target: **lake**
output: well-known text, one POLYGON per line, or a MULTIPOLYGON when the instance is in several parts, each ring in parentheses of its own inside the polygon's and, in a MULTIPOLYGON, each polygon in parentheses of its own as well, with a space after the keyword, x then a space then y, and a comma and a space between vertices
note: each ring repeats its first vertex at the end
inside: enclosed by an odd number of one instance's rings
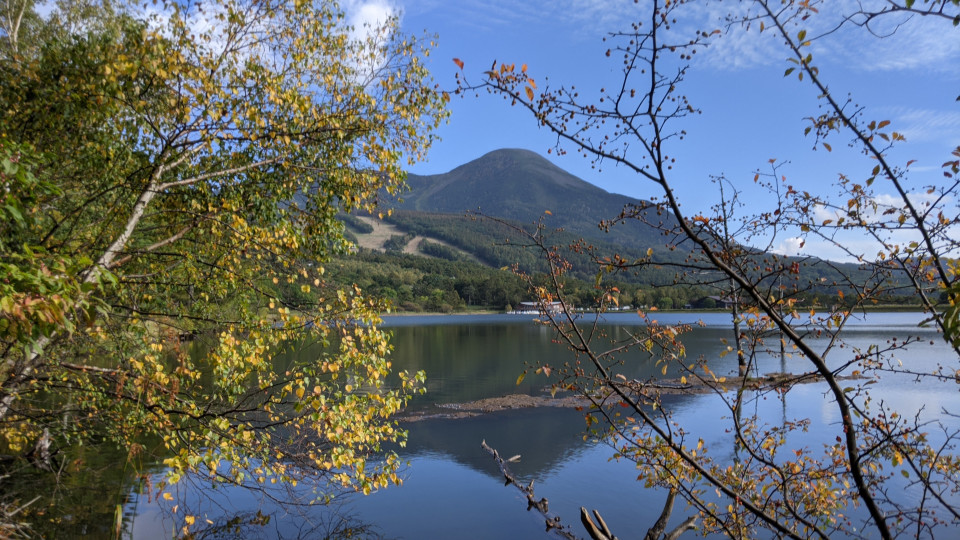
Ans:
MULTIPOLYGON (((522 455, 510 468, 524 481, 534 480, 537 496, 549 499, 550 509, 583 537, 578 508, 598 509, 620 538, 641 537, 659 515, 665 495, 662 491, 643 488, 631 463, 610 461, 613 450, 605 444, 584 439, 583 414, 571 409, 548 407, 508 411, 460 419, 431 419, 407 423, 409 442, 399 453, 410 465, 404 470, 402 487, 392 487, 366 496, 348 496, 329 508, 301 508, 228 487, 213 492, 186 484, 180 487, 177 503, 221 526, 232 524, 235 538, 320 537, 351 531, 360 537, 409 538, 547 538, 540 515, 526 510, 526 502, 513 486, 505 487, 495 461, 479 447, 483 439, 506 456, 522 455)), ((549 381, 531 373, 519 386, 516 379, 527 363, 546 362, 557 365, 572 357, 570 352, 553 341, 553 330, 534 323, 529 316, 503 315, 389 316, 384 324, 393 331, 394 368, 427 371, 427 393, 411 402, 411 411, 437 412, 436 404, 463 402, 515 393, 542 394, 549 381)), ((827 358, 835 366, 849 359, 851 349, 913 336, 923 340, 898 353, 895 360, 919 371, 931 371, 940 359, 956 360, 934 329, 919 328, 921 313, 873 313, 852 321, 844 331, 846 345, 827 358)), ((821 383, 798 385, 779 399, 773 393, 748 402, 748 411, 773 424, 789 419, 810 419, 810 431, 793 444, 814 447, 836 437, 837 412, 821 383)), ((684 337, 689 358, 704 355, 719 376, 737 372, 735 354, 719 357, 732 333, 729 313, 659 313, 660 323, 702 324, 684 337)), ((722 457, 725 447, 733 459, 733 444, 722 420, 730 416, 716 395, 677 395, 664 398, 678 423, 713 447, 714 455, 722 457)), ((874 387, 885 403, 905 413, 931 414, 943 408, 960 411, 960 395, 954 386, 931 387, 902 376, 886 378, 874 387)), ((138 539, 167 538, 182 525, 165 507, 139 494, 127 505, 127 536, 138 539)), ((762 356, 757 373, 810 371, 811 367, 800 357, 762 356)), ((642 323, 635 313, 609 314, 601 324, 614 339, 642 323)), ((630 356, 622 372, 628 377, 642 378, 660 371, 648 358, 637 353, 630 356)), ((679 522, 684 509, 679 500, 673 521, 679 522)))

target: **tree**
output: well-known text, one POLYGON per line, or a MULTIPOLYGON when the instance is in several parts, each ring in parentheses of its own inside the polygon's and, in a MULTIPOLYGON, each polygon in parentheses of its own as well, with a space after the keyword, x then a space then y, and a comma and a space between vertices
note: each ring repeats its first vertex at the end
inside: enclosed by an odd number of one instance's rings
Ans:
POLYGON ((32 1, 5 4, 0 89, 0 177, 3 183, 0 228, 0 447, 20 460, 47 447, 39 464, 53 468, 57 450, 103 438, 123 449, 133 463, 156 440, 171 484, 188 474, 248 485, 315 479, 324 496, 337 486, 366 491, 397 481, 395 455, 374 464, 365 460, 384 443, 404 440, 391 418, 416 388, 423 375, 401 373, 399 381, 387 384, 389 344, 378 326, 380 304, 355 287, 341 288, 325 280, 324 261, 348 248, 337 212, 374 208, 378 189, 396 190, 404 181, 403 164, 423 157, 444 114, 444 96, 429 85, 423 40, 399 34, 396 19, 375 28, 350 28, 335 2, 237 1, 208 3, 164 3, 157 7, 62 1, 48 20, 32 15, 32 1), (277 355, 294 343, 315 342, 324 348, 312 362, 277 365, 277 355), (30 42, 16 23, 31 20, 30 42))
MULTIPOLYGON (((943 23, 946 37, 960 21, 957 1, 885 2, 872 12, 862 4, 816 37, 806 29, 823 16, 819 2, 758 2, 712 27, 683 34, 687 2, 648 2, 641 17, 625 31, 611 33, 608 55, 621 62, 622 78, 591 100, 582 89, 537 84, 525 65, 495 63, 479 83, 470 84, 461 67, 459 92, 490 91, 529 111, 540 125, 556 133, 558 154, 570 147, 595 161, 624 166, 659 191, 661 210, 675 215, 678 223, 665 233, 696 247, 685 263, 689 279, 696 276, 739 297, 737 348, 748 368, 758 355, 800 354, 811 371, 788 377, 779 388, 750 391, 748 369, 733 377, 711 371, 711 358, 687 359, 682 342, 686 327, 659 325, 647 317, 648 326, 628 340, 609 343, 596 325, 580 320, 569 309, 549 318, 560 339, 583 360, 562 366, 538 366, 538 371, 554 378, 556 389, 576 391, 591 403, 586 423, 615 448, 617 457, 635 461, 644 481, 680 494, 701 516, 699 530, 750 538, 765 530, 778 537, 933 536, 960 521, 955 495, 960 491, 954 411, 943 411, 924 421, 917 411, 896 411, 884 404, 884 391, 873 383, 903 374, 931 386, 956 384, 956 357, 945 358, 933 372, 915 372, 892 359, 905 343, 877 343, 844 355, 842 329, 854 311, 868 306, 883 294, 907 290, 916 295, 955 353, 958 349, 957 212, 956 204, 960 147, 944 162, 944 181, 919 187, 909 182, 910 163, 896 164, 890 149, 904 137, 888 121, 867 118, 865 110, 834 95, 813 60, 811 43, 859 24, 873 31, 875 23, 897 14, 943 23), (671 151, 685 135, 683 120, 699 111, 681 92, 695 52, 741 25, 777 35, 790 59, 786 74, 815 87, 822 113, 810 117, 807 132, 825 152, 834 150, 829 141, 845 133, 854 151, 867 155, 875 166, 862 182, 852 173, 841 174, 839 199, 827 197, 819 186, 784 181, 777 160, 757 169, 753 181, 773 194, 775 207, 744 216, 723 192, 713 214, 686 215, 673 188, 680 181, 671 170, 671 151), (725 460, 690 427, 673 424, 669 401, 663 400, 656 380, 629 380, 620 374, 623 352, 645 350, 655 362, 682 373, 677 383, 705 388, 722 400, 736 459, 725 460), (742 404, 780 394, 811 375, 818 377, 837 412, 836 438, 819 448, 786 442, 808 425, 803 418, 774 423, 746 412, 742 404), (833 241, 863 264, 860 269, 841 268, 826 261, 784 257, 757 247, 789 233, 833 241), (833 268, 840 283, 800 282, 800 268, 807 264, 833 268), (877 256, 854 251, 839 231, 853 231, 878 241, 877 256), (798 307, 806 295, 823 293, 832 288, 831 306, 801 316, 798 307), (893 204, 878 196, 881 185, 897 197, 893 204), (895 233, 912 232, 913 241, 897 242, 895 233), (947 306, 936 304, 935 297, 946 290, 947 306), (830 352, 843 355, 840 363, 826 361, 830 352), (843 373, 854 375, 855 381, 842 381, 843 373), (836 215, 824 221, 821 210, 836 215)), ((538 234, 520 231, 551 265, 552 286, 538 288, 542 300, 566 300, 562 277, 567 268, 562 252, 538 234)), ((630 261, 599 257, 598 295, 609 299, 616 293, 603 278, 607 271, 635 271, 660 263, 651 255, 630 261)), ((628 207, 610 222, 643 218, 647 209, 628 207)))

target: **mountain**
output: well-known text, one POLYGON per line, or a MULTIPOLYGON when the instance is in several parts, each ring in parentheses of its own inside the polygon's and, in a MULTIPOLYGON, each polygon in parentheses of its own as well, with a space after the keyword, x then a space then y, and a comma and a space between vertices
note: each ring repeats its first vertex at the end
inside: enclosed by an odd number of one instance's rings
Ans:
MULTIPOLYGON (((624 294, 643 304, 683 305, 723 290, 729 281, 714 271, 683 271, 684 263, 695 260, 691 242, 679 241, 683 237, 662 234, 676 224, 675 218, 644 201, 607 192, 564 171, 542 157, 528 150, 508 149, 494 151, 441 175, 408 175, 408 189, 397 199, 381 193, 383 220, 367 215, 340 215, 350 235, 362 249, 355 261, 339 261, 339 279, 394 300, 400 308, 442 310, 460 304, 495 306, 514 304, 526 297, 520 279, 495 269, 514 266, 531 275, 549 271, 544 254, 529 248, 513 227, 531 228, 541 218, 546 228, 548 246, 557 246, 570 264, 567 276, 580 280, 564 289, 577 305, 592 304, 598 266, 593 254, 581 249, 563 249, 582 238, 595 248, 595 257, 619 256, 628 261, 650 258, 654 263, 610 276, 624 294), (605 230, 597 225, 602 219, 615 219, 627 204, 639 208, 640 219, 628 219, 605 230), (476 211, 499 220, 481 219, 466 212, 476 211)), ((773 294, 782 285, 805 291, 805 297, 834 303, 837 289, 848 289, 844 282, 873 283, 886 280, 886 286, 896 288, 897 281, 850 263, 833 263, 809 257, 784 257, 743 246, 750 256, 740 262, 745 272, 773 294), (773 277, 775 268, 793 268, 798 269, 782 281, 773 277)), ((898 304, 910 299, 893 295, 884 301, 898 304)))
MULTIPOLYGON (((542 216, 549 228, 562 228, 569 234, 596 242, 614 244, 622 251, 640 253, 649 248, 662 249, 664 243, 661 235, 653 226, 634 220, 613 227, 606 233, 598 227, 600 220, 616 218, 627 204, 644 206, 650 203, 622 195, 612 194, 565 171, 531 150, 503 149, 493 151, 443 174, 429 175, 408 174, 409 191, 404 193, 400 201, 394 200, 392 209, 399 211, 463 215, 467 211, 479 211, 486 215, 528 224, 542 216)), ((645 218, 655 224, 673 217, 666 214, 659 217, 655 208, 644 210, 645 218)))
MULTIPOLYGON (((607 192, 563 170, 534 152, 520 149, 504 149, 491 152, 443 174, 427 175, 408 174, 408 189, 398 199, 382 194, 383 205, 392 210, 385 219, 395 232, 380 234, 374 249, 421 254, 452 261, 474 261, 495 269, 517 265, 526 272, 536 273, 548 271, 546 260, 537 250, 520 248, 517 233, 501 223, 468 215, 469 210, 530 230, 538 219, 543 219, 551 246, 568 246, 580 239, 595 247, 598 255, 604 257, 618 255, 628 261, 649 258, 657 263, 617 275, 616 279, 644 285, 660 286, 673 284, 682 270, 676 265, 690 259, 692 242, 678 242, 679 236, 663 234, 676 224, 675 217, 645 201, 607 192), (631 218, 605 229, 597 225, 603 220, 615 220, 626 206, 635 206, 641 219, 631 218)), ((868 271, 850 263, 831 263, 814 258, 782 257, 745 247, 752 261, 743 263, 758 280, 773 267, 796 264, 800 269, 796 279, 817 289, 832 288, 845 281, 844 276, 854 276, 859 284, 871 280, 868 271)), ((596 275, 598 266, 589 253, 578 250, 562 250, 571 265, 570 275, 590 282, 596 275)), ((707 284, 721 277, 714 272, 701 272, 684 278, 707 284)), ((346 221, 351 231, 359 237, 365 227, 346 221)))

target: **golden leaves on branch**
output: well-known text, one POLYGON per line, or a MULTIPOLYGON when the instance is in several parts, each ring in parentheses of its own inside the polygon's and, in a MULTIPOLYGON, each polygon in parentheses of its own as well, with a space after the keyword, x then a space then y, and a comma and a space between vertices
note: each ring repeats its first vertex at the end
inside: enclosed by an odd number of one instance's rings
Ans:
MULTIPOLYGON (((422 386, 423 374, 402 374, 397 388, 389 387, 388 336, 378 329, 378 305, 356 289, 338 290, 322 280, 324 259, 348 248, 334 217, 339 209, 372 208, 379 188, 395 189, 404 182, 401 158, 422 159, 445 115, 443 94, 434 89, 422 61, 428 50, 419 40, 393 34, 384 44, 354 43, 334 6, 309 2, 275 3, 257 19, 245 10, 246 4, 228 1, 209 35, 193 36, 188 12, 176 9, 155 25, 132 21, 107 38, 76 36, 89 48, 61 46, 65 54, 89 55, 62 63, 64 80, 44 80, 43 62, 23 63, 14 83, 22 86, 0 133, 40 108, 57 106, 78 112, 57 119, 76 140, 31 123, 31 136, 46 142, 51 161, 38 168, 54 174, 64 195, 47 199, 49 214, 65 220, 53 242, 65 252, 83 253, 88 269, 114 240, 124 262, 97 278, 112 284, 89 286, 61 303, 4 297, 3 309, 46 321, 65 337, 91 304, 90 331, 59 347, 37 352, 50 353, 48 385, 52 406, 75 407, 97 420, 116 444, 130 445, 151 434, 164 441, 172 482, 186 474, 223 473, 228 463, 232 482, 244 483, 244 475, 292 483, 309 473, 284 465, 295 456, 337 476, 341 484, 368 492, 396 480, 394 459, 370 468, 364 457, 385 442, 403 439, 390 417, 422 386), (322 356, 275 371, 277 355, 309 337, 324 345, 322 356), (69 363, 89 344, 107 365, 69 363), (290 428, 294 442, 280 438, 257 421, 290 428), (188 342, 201 335, 210 350, 191 350, 188 342), (44 103, 27 103, 35 88, 44 90, 44 103)), ((83 268, 49 274, 67 292, 83 268)), ((33 434, 29 415, 10 422, 22 434, 33 434)), ((35 331, 22 324, 14 330, 27 342, 35 331)), ((5 431, 0 436, 8 446, 24 443, 5 431)), ((56 412, 37 409, 35 418, 56 417, 56 412)))

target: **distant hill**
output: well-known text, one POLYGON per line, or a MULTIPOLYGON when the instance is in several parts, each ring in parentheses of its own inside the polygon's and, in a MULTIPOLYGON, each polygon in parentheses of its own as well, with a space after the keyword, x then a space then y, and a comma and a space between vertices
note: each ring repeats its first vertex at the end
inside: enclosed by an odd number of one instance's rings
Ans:
MULTIPOLYGON (((402 201, 393 200, 390 204, 395 210, 462 215, 467 211, 479 211, 486 215, 529 224, 543 215, 548 228, 562 228, 570 235, 617 246, 623 251, 639 254, 649 248, 659 251, 663 249, 664 239, 654 227, 635 220, 613 227, 607 233, 599 228, 600 219, 614 219, 627 204, 644 205, 649 203, 621 195, 609 193, 563 170, 533 151, 518 149, 503 149, 494 151, 443 174, 431 175, 409 175, 407 182, 410 189, 401 195, 402 201)), ((658 215, 655 209, 651 208, 645 212, 646 219, 655 224, 664 219, 669 225, 674 220, 671 214, 658 215)))
MULTIPOLYGON (((681 270, 674 263, 690 260, 692 244, 663 234, 676 224, 674 216, 640 200, 607 192, 563 170, 534 152, 518 149, 495 150, 443 174, 407 176, 409 189, 397 198, 382 194, 383 207, 393 211, 385 218, 395 229, 377 240, 375 251, 406 252, 451 261, 467 261, 494 268, 517 265, 526 272, 544 272, 547 268, 543 257, 533 250, 517 248, 518 236, 503 224, 466 214, 471 210, 530 230, 537 219, 543 219, 551 245, 566 246, 582 238, 602 256, 618 255, 629 261, 646 258, 650 249, 656 266, 644 266, 641 270, 617 275, 615 279, 654 287, 674 284, 681 270), (598 224, 603 220, 614 220, 627 205, 643 208, 640 219, 630 219, 604 230, 598 224)), ((835 291, 845 274, 864 284, 874 278, 856 265, 831 263, 813 258, 780 257, 748 249, 753 255, 745 270, 759 278, 772 272, 771 268, 797 263, 800 269, 796 279, 820 292, 835 291)), ((599 269, 587 253, 563 251, 572 265, 572 276, 591 282, 599 269)), ((363 234, 374 234, 371 226, 355 218, 345 219, 345 223, 362 245, 374 245, 363 234)), ((700 272, 686 276, 679 281, 707 284, 721 277, 715 272, 700 272)))

